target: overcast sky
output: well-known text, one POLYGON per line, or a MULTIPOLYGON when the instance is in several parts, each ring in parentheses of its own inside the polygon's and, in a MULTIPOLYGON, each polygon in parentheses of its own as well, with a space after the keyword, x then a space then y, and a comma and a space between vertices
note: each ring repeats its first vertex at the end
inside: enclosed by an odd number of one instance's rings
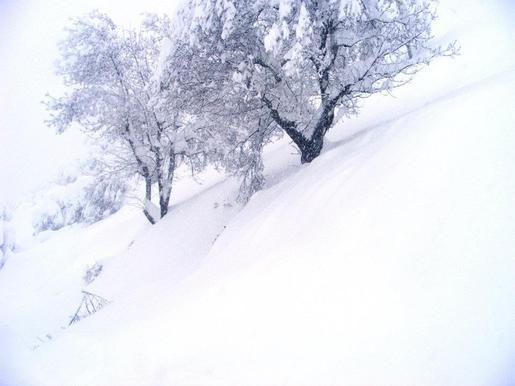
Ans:
POLYGON ((79 134, 71 132, 58 136, 44 124, 46 113, 41 101, 47 92, 57 94, 62 91, 60 79, 54 75, 54 63, 57 57, 56 42, 63 37, 62 31, 69 18, 77 16, 96 8, 112 17, 118 25, 136 25, 139 19, 139 15, 143 12, 173 13, 178 0, 148 0, 142 1, 106 0, 0 0, 0 202, 6 199, 12 201, 43 183, 60 167, 79 157, 83 152, 79 134))

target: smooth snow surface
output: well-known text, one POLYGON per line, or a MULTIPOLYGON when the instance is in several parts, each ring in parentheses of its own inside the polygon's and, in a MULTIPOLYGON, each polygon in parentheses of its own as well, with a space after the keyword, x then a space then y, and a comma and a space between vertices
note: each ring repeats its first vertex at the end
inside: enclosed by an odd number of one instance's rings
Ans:
POLYGON ((515 385, 515 110, 513 106, 515 67, 513 43, 506 37, 513 8, 509 3, 443 2, 444 20, 455 20, 456 28, 448 33, 461 41, 462 55, 454 61, 442 59, 423 72, 417 80, 398 93, 398 98, 374 97, 365 104, 362 116, 339 125, 332 133, 323 154, 309 165, 298 166, 298 157, 286 141, 271 146, 266 153, 267 187, 242 208, 233 204, 238 182, 209 173, 200 187, 186 179, 180 181, 169 214, 155 226, 148 226, 139 210, 129 207, 90 227, 67 227, 26 251, 11 256, 0 273, 0 386, 272 385, 515 385), (82 288, 109 299, 112 303, 97 313, 69 327, 67 323, 80 301, 82 288), (96 281, 86 286, 82 280, 85 269, 98 261, 104 267, 96 281), (484 20, 462 17, 467 7, 472 15, 486 15, 484 20), (484 47, 476 37, 499 37, 484 47))

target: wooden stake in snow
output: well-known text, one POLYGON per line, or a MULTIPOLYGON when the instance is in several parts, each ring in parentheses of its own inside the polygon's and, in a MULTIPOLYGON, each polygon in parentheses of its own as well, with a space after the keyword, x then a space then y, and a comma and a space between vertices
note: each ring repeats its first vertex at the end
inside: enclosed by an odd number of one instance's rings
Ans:
POLYGON ((86 317, 91 315, 99 310, 109 303, 109 301, 99 296, 89 292, 82 290, 83 296, 81 303, 78 308, 71 320, 70 319, 69 325, 70 325, 86 317))

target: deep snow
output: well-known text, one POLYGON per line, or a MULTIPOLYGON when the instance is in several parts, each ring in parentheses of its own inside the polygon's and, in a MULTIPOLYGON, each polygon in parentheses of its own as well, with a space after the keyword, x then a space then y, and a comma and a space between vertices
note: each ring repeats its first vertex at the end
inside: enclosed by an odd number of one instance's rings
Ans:
POLYGON ((459 38, 463 55, 453 60, 439 60, 393 98, 378 96, 366 101, 362 115, 339 126, 331 134, 323 155, 309 165, 298 166, 298 156, 286 141, 271 146, 266 153, 267 187, 242 208, 233 203, 238 183, 210 172, 203 176, 201 187, 186 179, 180 180, 170 214, 155 226, 149 226, 137 209, 130 207, 91 227, 69 227, 56 232, 47 240, 11 257, 0 272, 0 385, 225 385, 506 385, 515 384, 515 178, 515 110, 512 103, 515 86, 515 51, 509 36, 512 8, 509 4, 455 1, 442 2, 441 36, 459 38), (81 287, 112 300, 108 307, 70 327, 65 326, 80 300, 81 287), (81 279, 86 267, 97 261, 105 266, 99 278, 86 287, 81 279))

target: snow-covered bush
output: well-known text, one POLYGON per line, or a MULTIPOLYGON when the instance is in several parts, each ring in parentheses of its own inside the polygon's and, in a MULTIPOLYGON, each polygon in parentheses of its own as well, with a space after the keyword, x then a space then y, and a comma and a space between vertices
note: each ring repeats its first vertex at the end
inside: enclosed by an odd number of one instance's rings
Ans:
POLYGON ((2 268, 9 257, 16 249, 15 236, 15 232, 13 226, 11 225, 12 215, 10 208, 6 205, 0 210, 0 269, 2 268))
POLYGON ((99 276, 102 271, 103 267, 100 263, 96 262, 96 263, 89 267, 87 269, 83 277, 83 279, 86 285, 91 283, 99 276))
POLYGON ((120 209, 127 189, 125 183, 116 179, 111 180, 82 175, 84 176, 69 176, 65 179, 59 177, 56 183, 50 184, 38 193, 35 199, 36 203, 34 210, 33 223, 34 232, 37 233, 48 230, 54 231, 75 223, 94 223, 114 213, 120 209))

